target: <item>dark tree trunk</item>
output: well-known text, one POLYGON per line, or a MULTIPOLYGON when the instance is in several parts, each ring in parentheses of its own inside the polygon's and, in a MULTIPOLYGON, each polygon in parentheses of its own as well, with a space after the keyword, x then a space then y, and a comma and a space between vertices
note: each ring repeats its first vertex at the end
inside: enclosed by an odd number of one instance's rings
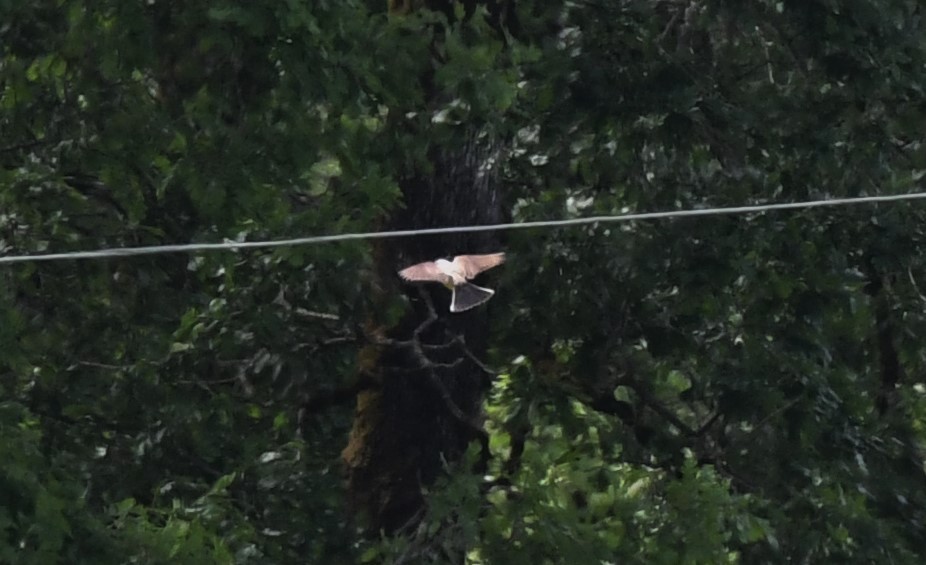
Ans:
MULTIPOLYGON (((368 329, 374 340, 361 354, 361 369, 379 385, 359 393, 353 429, 343 457, 348 469, 348 488, 352 505, 372 530, 392 533, 417 521, 424 506, 422 487, 432 484, 447 463, 458 462, 472 440, 483 442, 483 455, 487 457, 487 440, 480 423, 481 402, 490 378, 479 362, 487 348, 487 305, 457 315, 449 312, 450 293, 439 285, 413 286, 401 284, 395 271, 416 262, 463 253, 493 252, 500 249, 497 233, 486 232, 394 239, 378 244, 376 255, 378 285, 383 294, 405 292, 413 305, 398 324, 387 329, 375 322, 368 329)), ((503 220, 495 165, 500 145, 474 129, 465 133, 465 143, 455 148, 435 148, 430 157, 435 170, 427 175, 410 175, 402 185, 405 208, 390 219, 389 230, 497 223, 503 220)))
MULTIPOLYGON (((359 392, 353 426, 343 458, 346 463, 350 504, 372 532, 396 533, 419 522, 425 508, 422 488, 431 485, 448 464, 458 463, 472 441, 480 442, 482 456, 476 466, 484 466, 488 457, 488 437, 481 427, 481 404, 491 378, 481 361, 488 346, 488 313, 493 303, 459 314, 449 313, 450 293, 439 285, 410 285, 401 283, 396 271, 413 263, 465 253, 495 252, 501 250, 497 232, 486 232, 383 240, 375 246, 375 290, 385 302, 404 292, 409 298, 412 306, 397 324, 379 321, 384 309, 378 307, 366 329, 372 340, 359 354, 361 376, 377 385, 359 392)), ((412 170, 400 181, 404 206, 387 221, 385 228, 394 230, 497 223, 504 221, 497 171, 503 140, 498 140, 480 126, 461 126, 454 143, 430 147, 428 173, 412 170)), ((504 36, 518 28, 512 3, 506 0, 470 0, 465 3, 465 19, 474 16, 476 4, 486 4, 490 24, 504 36)), ((443 12, 450 22, 455 16, 455 3, 447 0, 407 1, 389 2, 390 12, 397 16, 422 7, 443 12)), ((435 89, 431 71, 420 78, 428 107, 436 107, 444 95, 435 89)), ((443 34, 436 30, 433 42, 441 42, 443 34)), ((434 69, 442 63, 435 57, 434 69)))

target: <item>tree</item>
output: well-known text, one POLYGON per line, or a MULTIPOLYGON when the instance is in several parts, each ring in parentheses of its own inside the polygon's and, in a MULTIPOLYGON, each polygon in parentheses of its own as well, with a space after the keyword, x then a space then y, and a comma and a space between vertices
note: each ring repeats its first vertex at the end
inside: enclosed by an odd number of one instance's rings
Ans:
MULTIPOLYGON (((449 463, 457 463, 470 441, 481 441, 484 458, 489 456, 488 436, 481 426, 481 406, 490 375, 480 361, 488 346, 486 308, 459 315, 449 314, 447 292, 421 288, 409 292, 415 306, 397 321, 378 314, 368 322, 372 343, 360 350, 359 369, 375 386, 360 391, 351 436, 343 455, 349 474, 349 494, 355 510, 364 514, 373 531, 384 530, 390 533, 416 525, 424 508, 423 489, 431 485, 449 463)), ((510 88, 504 78, 492 77, 501 43, 488 26, 470 26, 480 33, 469 41, 462 35, 473 15, 457 20, 450 2, 439 12, 392 8, 391 14, 408 26, 407 32, 424 37, 429 57, 416 78, 421 84, 421 100, 391 108, 385 137, 426 141, 419 154, 396 164, 404 207, 393 212, 383 225, 391 231, 462 225, 497 224, 503 219, 496 163, 506 143, 506 131, 493 127, 488 117, 500 113, 495 99, 450 98, 455 93, 474 92, 483 74, 510 88), (458 52, 476 54, 482 49, 482 59, 460 62, 452 56, 458 52), (472 114, 475 119, 448 118, 460 112, 472 114), (428 15, 440 14, 436 21, 427 21, 428 15)), ((398 267, 445 256, 499 250, 499 238, 489 232, 386 241, 375 248, 375 287, 385 294, 376 301, 383 306, 400 292, 396 273, 398 267)), ((392 150, 399 154, 407 151, 407 144, 397 142, 392 150)))
MULTIPOLYGON (((923 552, 923 367, 922 211, 916 202, 709 218, 237 251, 0 265, 0 497, 0 560, 6 562, 597 562, 920 562, 923 552), (512 259, 491 276, 499 294, 486 307, 460 317, 448 314, 444 294, 401 284, 393 272, 414 261, 502 247, 512 259)), ((902 0, 775 2, 448 2, 130 3, 0 3, 0 235, 2 254, 206 241, 273 239, 306 235, 555 218, 915 191, 926 168, 919 131, 926 56, 920 3, 902 0)))

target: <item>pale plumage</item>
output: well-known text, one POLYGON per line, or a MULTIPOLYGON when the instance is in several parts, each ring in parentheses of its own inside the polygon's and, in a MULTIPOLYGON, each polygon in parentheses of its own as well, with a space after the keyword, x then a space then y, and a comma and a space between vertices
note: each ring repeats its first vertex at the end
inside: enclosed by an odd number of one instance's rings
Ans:
POLYGON ((453 261, 441 259, 431 262, 425 262, 414 265, 402 270, 398 274, 405 280, 417 282, 438 282, 453 291, 450 308, 450 312, 461 312, 475 307, 487 301, 494 294, 493 290, 477 286, 467 281, 480 273, 503 263, 505 259, 505 253, 495 253, 478 255, 461 255, 454 257, 453 261))

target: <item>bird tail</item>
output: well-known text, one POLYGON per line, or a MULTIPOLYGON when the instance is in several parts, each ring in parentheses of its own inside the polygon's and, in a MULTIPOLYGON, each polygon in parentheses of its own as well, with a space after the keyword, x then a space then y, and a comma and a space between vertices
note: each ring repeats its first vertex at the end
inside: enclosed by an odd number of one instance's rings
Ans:
POLYGON ((468 282, 453 288, 450 310, 453 313, 466 311, 482 304, 489 300, 495 294, 494 290, 484 288, 468 282))

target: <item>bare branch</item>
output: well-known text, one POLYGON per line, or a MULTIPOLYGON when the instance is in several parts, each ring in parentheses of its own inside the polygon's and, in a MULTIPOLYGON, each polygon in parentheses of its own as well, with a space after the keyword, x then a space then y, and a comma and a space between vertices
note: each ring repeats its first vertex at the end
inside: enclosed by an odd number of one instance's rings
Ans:
POLYGON ((367 390, 378 388, 379 384, 369 375, 365 374, 361 374, 359 378, 354 382, 344 387, 318 393, 310 397, 302 404, 301 411, 312 413, 344 404, 355 400, 358 393, 367 390))
POLYGON ((340 320, 339 316, 333 314, 309 310, 301 307, 297 307, 292 311, 296 314, 303 317, 310 318, 321 319, 325 320, 336 321, 340 320))

